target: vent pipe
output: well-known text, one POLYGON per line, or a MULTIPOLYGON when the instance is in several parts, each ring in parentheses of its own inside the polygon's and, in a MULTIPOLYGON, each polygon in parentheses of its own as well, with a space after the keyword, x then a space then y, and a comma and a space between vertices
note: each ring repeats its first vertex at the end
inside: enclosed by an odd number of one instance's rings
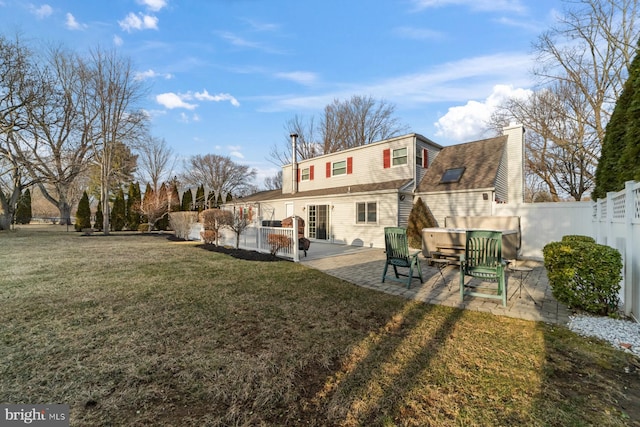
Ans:
POLYGON ((293 133, 290 135, 292 143, 292 189, 291 193, 293 194, 297 193, 298 189, 298 183, 297 179, 298 175, 297 149, 297 142, 298 134, 293 133))

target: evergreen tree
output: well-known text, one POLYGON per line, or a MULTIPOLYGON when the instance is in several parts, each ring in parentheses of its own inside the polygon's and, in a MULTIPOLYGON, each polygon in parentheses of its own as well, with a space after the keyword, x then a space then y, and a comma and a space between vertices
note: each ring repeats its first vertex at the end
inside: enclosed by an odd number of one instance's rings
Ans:
POLYGON ((98 231, 102 231, 103 229, 103 219, 102 204, 100 200, 98 200, 95 217, 94 228, 98 230, 98 231))
POLYGON ((226 201, 226 202, 230 202, 234 199, 233 198, 230 192, 228 194, 227 192, 226 201))
POLYGON ((181 211, 181 206, 179 194, 177 185, 177 181, 174 179, 170 185, 170 190, 168 195, 169 199, 169 211, 172 212, 181 211))
POLYGON ((216 207, 219 207, 223 205, 222 195, 220 194, 218 194, 218 197, 216 203, 216 207))
POLYGON ((164 182, 159 189, 157 197, 163 207, 162 211, 156 223, 156 229, 166 231, 169 227, 168 208, 168 204, 169 190, 164 182))
POLYGON ((126 213, 124 195, 122 188, 119 188, 117 192, 116 197, 114 201, 112 210, 110 223, 113 231, 121 231, 124 227, 126 223, 126 213))
POLYGON ((18 224, 29 224, 32 218, 31 197, 30 190, 26 189, 21 195, 18 200, 16 208, 15 217, 15 222, 18 224))
POLYGON ((89 200, 88 195, 85 190, 79 202, 75 218, 75 222, 74 226, 76 231, 81 231, 82 229, 91 228, 91 213, 89 200))
POLYGON ((139 226, 142 222, 140 211, 141 197, 140 187, 138 182, 129 184, 128 195, 126 202, 127 226, 128 229, 138 231, 139 226))
MULTIPOLYGON (((640 58, 637 54, 630 65, 629 75, 606 128, 606 132, 602 144, 601 155, 595 173, 595 186, 592 196, 593 200, 606 197, 607 192, 623 190, 625 181, 633 179, 640 180, 640 114, 640 58)), ((640 39, 637 46, 640 50, 640 39)))
POLYGON ((407 234, 409 242, 409 246, 413 248, 420 249, 422 248, 422 228, 436 227, 437 225, 435 218, 427 206, 423 202, 419 196, 418 198, 413 206, 408 219, 407 234))
POLYGON ((151 203, 154 196, 150 183, 147 183, 144 195, 142 199, 141 214, 141 220, 143 224, 149 224, 149 216, 147 213, 148 207, 151 203))
POLYGON ((183 194, 182 198, 181 209, 183 211, 191 211, 193 208, 192 203, 193 205, 193 195, 191 189, 187 189, 183 194))
POLYGON ((204 187, 205 186, 201 185, 197 188, 196 195, 196 205, 198 212, 201 212, 205 207, 205 192, 204 187))

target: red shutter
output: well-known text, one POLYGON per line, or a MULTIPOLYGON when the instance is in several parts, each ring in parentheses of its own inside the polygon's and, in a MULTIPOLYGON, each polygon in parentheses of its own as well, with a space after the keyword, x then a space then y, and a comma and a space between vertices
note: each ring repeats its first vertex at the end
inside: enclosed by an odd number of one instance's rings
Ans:
POLYGON ((326 176, 327 178, 331 177, 331 162, 326 162, 326 176))
POLYGON ((390 168, 391 164, 391 150, 389 149, 385 149, 383 152, 383 167, 386 168, 390 168))
POLYGON ((352 157, 348 157, 347 160, 347 174, 352 174, 353 170, 353 159, 352 157))
POLYGON ((300 182, 301 180, 301 169, 298 168, 297 171, 297 182, 300 182))
POLYGON ((309 179, 312 180, 314 179, 314 167, 312 164, 310 167, 309 175, 309 179))
POLYGON ((423 166, 424 168, 428 168, 428 151, 427 149, 423 149, 423 166))

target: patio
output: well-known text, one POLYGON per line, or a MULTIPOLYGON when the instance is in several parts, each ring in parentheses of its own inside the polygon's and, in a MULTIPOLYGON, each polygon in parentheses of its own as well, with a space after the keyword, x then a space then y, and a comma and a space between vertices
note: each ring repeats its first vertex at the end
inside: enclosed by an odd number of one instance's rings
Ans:
POLYGON ((459 270, 457 266, 449 265, 442 270, 444 280, 435 266, 430 266, 425 258, 420 254, 421 268, 425 281, 422 285, 414 278, 410 290, 400 283, 389 281, 382 283, 381 278, 386 256, 381 248, 369 248, 313 242, 307 257, 299 260, 306 266, 320 270, 330 275, 360 286, 432 304, 449 306, 472 310, 488 312, 498 315, 557 324, 567 324, 569 320, 569 309, 552 297, 543 263, 538 261, 518 261, 518 266, 525 266, 533 268, 526 280, 526 287, 531 297, 523 289, 521 296, 517 291, 520 274, 508 270, 506 275, 508 295, 507 307, 503 307, 499 300, 466 296, 464 302, 460 302, 459 283, 459 270))

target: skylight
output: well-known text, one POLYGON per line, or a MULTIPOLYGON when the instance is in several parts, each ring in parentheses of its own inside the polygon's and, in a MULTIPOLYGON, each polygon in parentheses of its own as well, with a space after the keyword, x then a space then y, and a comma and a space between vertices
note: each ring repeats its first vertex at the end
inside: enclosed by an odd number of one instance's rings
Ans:
POLYGON ((451 168, 446 170, 443 174, 441 178, 440 183, 454 183, 458 182, 461 178, 462 175, 465 170, 465 167, 460 167, 456 168, 451 168))

